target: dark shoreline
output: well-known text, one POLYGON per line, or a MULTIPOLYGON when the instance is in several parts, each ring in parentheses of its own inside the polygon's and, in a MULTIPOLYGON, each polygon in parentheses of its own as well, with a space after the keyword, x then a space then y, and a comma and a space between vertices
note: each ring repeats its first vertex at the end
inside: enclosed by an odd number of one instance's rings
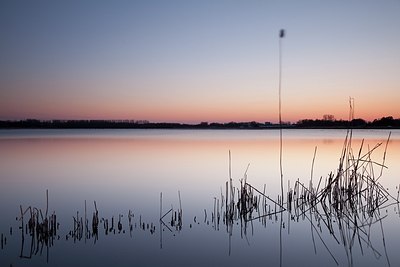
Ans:
POLYGON ((212 123, 205 122, 194 124, 159 122, 140 121, 128 120, 41 120, 31 119, 14 121, 8 120, 4 120, 0 121, 0 129, 212 129, 230 129, 259 130, 278 129, 281 127, 285 129, 346 129, 350 128, 357 129, 400 129, 400 119, 395 119, 392 117, 383 117, 383 118, 368 122, 362 119, 355 119, 351 121, 341 120, 302 120, 296 123, 286 123, 281 126, 278 124, 274 124, 269 122, 261 123, 253 121, 249 122, 234 122, 224 123, 210 122, 212 123))

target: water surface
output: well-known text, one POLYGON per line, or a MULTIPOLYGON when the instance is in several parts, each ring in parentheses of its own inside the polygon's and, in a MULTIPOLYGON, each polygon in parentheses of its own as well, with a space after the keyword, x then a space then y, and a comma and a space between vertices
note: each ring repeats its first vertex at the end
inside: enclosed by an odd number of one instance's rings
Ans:
MULTIPOLYGON (((247 182, 262 192, 266 188, 266 194, 275 201, 280 193, 279 150, 279 131, 272 130, 47 130, 1 130, 0 135, 0 231, 7 240, 0 252, 0 264, 4 266, 106 266, 114 265, 123 266, 290 266, 349 266, 400 266, 400 256, 397 252, 400 242, 398 204, 380 209, 381 219, 370 225, 369 242, 355 240, 350 255, 343 239, 335 240, 323 225, 313 227, 308 218, 292 218, 293 214, 285 212, 269 217, 264 223, 256 219, 243 230, 239 220, 229 229, 222 221, 218 224, 211 219, 217 199, 221 207, 229 175, 229 150, 231 154, 232 181, 238 188, 247 168, 247 182), (20 204, 25 209, 31 205, 46 210, 46 189, 49 193, 49 212, 55 212, 60 226, 52 246, 45 245, 32 253, 29 235, 22 241, 21 222, 16 220, 20 213, 20 204), (106 234, 101 224, 98 238, 84 238, 75 241, 68 235, 74 227, 73 216, 84 216, 85 202, 91 223, 95 200, 101 218, 118 220, 120 214, 124 232, 106 234), (162 193, 162 214, 182 208, 182 229, 160 226, 160 193, 162 193), (134 215, 130 232, 128 218, 129 209, 134 215), (139 227, 144 221, 145 229, 139 227)), ((283 168, 285 192, 298 181, 308 185, 311 179, 314 184, 337 170, 346 130, 294 130, 283 130, 283 168), (315 147, 317 148, 312 177, 311 169, 315 147)), ((383 173, 379 181, 396 199, 400 170, 400 131, 394 130, 388 145, 383 173)), ((352 146, 356 155, 364 138, 363 153, 378 143, 384 143, 372 153, 371 160, 382 163, 389 130, 354 130, 352 146)), ((381 167, 376 164, 374 172, 380 175, 381 167)), ((171 219, 169 213, 165 218, 167 226, 171 219)))

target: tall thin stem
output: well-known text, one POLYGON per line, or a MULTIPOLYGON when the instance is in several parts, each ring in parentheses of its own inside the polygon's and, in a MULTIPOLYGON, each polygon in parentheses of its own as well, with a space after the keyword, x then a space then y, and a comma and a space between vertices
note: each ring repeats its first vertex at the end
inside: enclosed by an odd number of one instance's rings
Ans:
POLYGON ((283 200, 284 196, 283 189, 283 177, 282 156, 282 126, 281 97, 282 76, 282 40, 285 36, 285 32, 282 28, 280 31, 279 40, 279 116, 280 136, 280 168, 281 188, 281 203, 283 206, 283 200))

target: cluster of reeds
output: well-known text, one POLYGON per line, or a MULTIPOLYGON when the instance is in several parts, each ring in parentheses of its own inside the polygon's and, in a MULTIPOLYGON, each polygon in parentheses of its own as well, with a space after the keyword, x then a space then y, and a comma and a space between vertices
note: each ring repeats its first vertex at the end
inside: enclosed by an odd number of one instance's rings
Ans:
MULTIPOLYGON (((353 266, 352 252, 354 244, 358 244, 363 254, 365 248, 370 248, 377 257, 382 256, 373 245, 370 236, 372 226, 377 223, 381 224, 381 229, 384 247, 386 251, 382 221, 386 216, 381 216, 381 210, 393 204, 399 204, 399 190, 396 198, 385 189, 380 182, 385 164, 386 152, 390 137, 390 133, 385 145, 382 162, 372 161, 372 153, 385 143, 378 143, 372 148, 368 147, 365 152, 364 141, 362 141, 358 150, 354 151, 352 145, 352 131, 349 129, 346 136, 336 173, 331 172, 324 180, 321 176, 316 187, 312 180, 313 167, 315 158, 315 150, 311 174, 311 181, 306 185, 297 180, 292 189, 289 182, 285 203, 279 195, 276 201, 266 195, 265 185, 263 192, 257 189, 247 182, 247 169, 240 183, 240 187, 236 188, 233 186, 230 169, 229 173, 229 180, 225 183, 226 189, 225 197, 221 192, 221 214, 223 214, 223 222, 227 227, 227 232, 231 237, 233 225, 240 222, 242 234, 247 234, 248 222, 253 229, 253 221, 258 220, 266 227, 267 220, 279 221, 278 215, 287 211, 291 221, 309 220, 311 224, 311 232, 314 244, 314 248, 316 252, 314 234, 318 235, 324 245, 336 263, 338 263, 320 234, 325 226, 334 240, 345 248, 349 266, 353 266)), ((214 213, 216 209, 215 204, 220 200, 214 200, 214 213)), ((285 228, 285 223, 281 221, 281 228, 285 228)), ((387 255, 386 259, 390 265, 387 255)))
MULTIPOLYGON (((386 152, 390 137, 390 133, 385 145, 382 162, 373 161, 371 155, 379 147, 384 143, 377 143, 373 148, 368 148, 364 153, 364 140, 358 150, 355 154, 352 145, 352 133, 350 129, 347 133, 336 173, 330 173, 324 181, 321 177, 316 188, 313 184, 311 179, 308 187, 296 180, 294 188, 289 190, 287 196, 287 207, 293 219, 305 218, 309 220, 312 226, 311 230, 319 235, 315 228, 314 221, 319 227, 320 231, 323 224, 336 242, 345 248, 349 266, 353 265, 352 252, 354 244, 358 244, 362 254, 365 246, 370 248, 378 258, 382 255, 371 244, 370 234, 372 225, 379 223, 381 228, 383 243, 386 252, 382 220, 385 216, 381 215, 381 210, 391 205, 399 204, 399 197, 395 198, 382 186, 380 182, 385 164, 386 152)), ((390 264, 386 253, 386 260, 390 264)), ((332 254, 333 259, 337 262, 332 254)))
MULTIPOLYGON (((114 215, 110 218, 99 217, 99 210, 98 212, 96 201, 94 201, 94 206, 95 210, 93 211, 91 224, 87 217, 86 206, 86 200, 85 202, 85 213, 84 218, 79 216, 79 211, 73 218, 74 223, 73 228, 66 237, 66 239, 73 238, 74 241, 88 240, 93 238, 95 243, 99 238, 100 232, 98 231, 103 230, 105 235, 114 234, 123 234, 127 231, 123 223, 124 214, 119 214, 118 219, 114 219, 114 215)), ((135 223, 133 222, 134 214, 130 209, 127 214, 128 222, 128 228, 131 238, 134 228, 138 228, 144 230, 149 230, 150 234, 155 234, 155 225, 152 223, 146 223, 142 221, 142 215, 139 216, 139 222, 135 223)))
MULTIPOLYGON (((221 192, 220 197, 214 197, 214 204, 211 213, 211 224, 214 230, 220 230, 220 224, 224 225, 229 236, 229 255, 231 251, 230 241, 233 234, 234 225, 239 225, 241 230, 241 236, 246 237, 248 228, 250 226, 253 233, 253 221, 258 220, 266 227, 267 223, 267 220, 278 220, 277 215, 286 210, 282 202, 282 198, 278 197, 278 200, 276 201, 269 197, 266 193, 266 184, 262 192, 247 182, 247 173, 249 166, 248 165, 243 177, 240 180, 240 185, 236 188, 233 182, 231 168, 231 154, 229 151, 229 179, 225 184, 225 195, 221 187, 221 192)), ((204 221, 208 226, 210 223, 207 214, 207 210, 204 208, 204 221)), ((194 219, 194 223, 197 223, 197 218, 195 215, 194 219)))
MULTIPOLYGON (((47 261, 49 256, 49 248, 55 244, 54 240, 60 240, 60 235, 59 231, 60 225, 55 212, 49 214, 48 209, 49 205, 48 196, 48 190, 46 190, 46 210, 44 211, 38 208, 30 206, 24 210, 21 204, 20 209, 20 215, 16 219, 21 222, 19 227, 21 234, 21 248, 20 257, 29 259, 38 254, 42 255, 44 247, 47 251, 47 261), (26 238, 30 238, 30 246, 27 253, 26 242, 26 238)), ((73 222, 73 227, 65 236, 65 240, 73 240, 74 242, 85 241, 93 239, 95 244, 99 237, 100 231, 104 229, 104 235, 120 233, 125 233, 126 230, 123 223, 124 214, 119 214, 117 219, 114 223, 114 215, 110 218, 99 218, 99 211, 97 207, 96 201, 94 201, 94 210, 91 217, 91 222, 88 214, 85 200, 85 207, 83 216, 77 211, 76 215, 72 216, 73 222)), ((151 235, 157 231, 154 223, 147 223, 143 221, 140 214, 138 222, 133 222, 134 214, 130 209, 127 214, 128 222, 127 226, 131 237, 134 229, 138 228, 144 231, 149 231, 151 235)), ((182 210, 180 209, 177 215, 176 211, 171 221, 171 225, 176 227, 176 229, 182 229, 182 210)), ((5 235, 1 234, 0 246, 2 250, 7 243, 7 239, 5 235)), ((10 235, 12 235, 12 228, 10 228, 10 235)))
MULTIPOLYGON (((94 205, 95 209, 92 216, 92 221, 90 225, 89 220, 87 216, 87 211, 86 200, 85 202, 85 206, 84 217, 80 216, 79 215, 79 211, 77 211, 76 216, 77 217, 73 216, 73 229, 69 231, 68 235, 66 235, 66 240, 70 239, 68 238, 72 238, 75 242, 84 239, 85 241, 89 239, 94 238, 95 242, 98 238, 99 232, 99 213, 97 207, 96 201, 94 201, 94 205)), ((107 232, 108 230, 108 226, 106 231, 107 232)))
MULTIPOLYGON (((377 257, 382 256, 373 245, 370 236, 372 226, 378 222, 381 226, 383 242, 386 251, 382 221, 386 217, 381 215, 381 210, 393 204, 399 204, 399 190, 396 198, 385 189, 380 182, 385 164, 386 153, 391 134, 385 143, 378 143, 374 147, 365 149, 364 140, 358 149, 353 151, 352 140, 352 130, 348 130, 340 157, 337 172, 332 172, 324 179, 320 178, 316 187, 313 183, 312 176, 316 150, 314 154, 310 182, 306 185, 297 180, 292 189, 288 181, 288 190, 286 194, 286 203, 280 195, 275 200, 267 196, 265 184, 262 192, 247 182, 247 168, 238 188, 234 186, 231 174, 231 155, 229 151, 229 179, 225 184, 225 194, 221 193, 220 198, 215 197, 212 215, 213 228, 219 230, 220 218, 222 214, 222 222, 231 238, 235 224, 239 224, 242 236, 247 234, 248 225, 253 229, 253 222, 257 220, 266 226, 268 220, 279 221, 279 216, 282 229, 286 226, 279 215, 286 211, 291 221, 309 220, 311 224, 311 232, 316 252, 314 234, 318 235, 325 247, 329 252, 336 263, 338 263, 320 234, 325 226, 334 240, 345 248, 349 266, 352 266, 352 252, 354 244, 358 244, 363 254, 365 248, 370 248, 377 257), (372 161, 372 154, 381 145, 385 146, 382 162, 372 161)), ((205 216, 204 221, 208 223, 206 210, 204 210, 205 216)))
POLYGON ((160 193, 160 229, 162 224, 164 226, 171 232, 173 232, 172 228, 176 230, 174 231, 181 231, 183 226, 183 213, 181 199, 180 195, 180 191, 178 191, 179 203, 179 207, 176 211, 172 206, 166 213, 163 214, 162 209, 162 193, 160 193), (169 214, 171 216, 170 219, 167 224, 164 218, 166 218, 169 214))
POLYGON ((47 199, 45 212, 38 208, 29 206, 24 212, 22 205, 20 208, 20 217, 16 219, 21 221, 20 229, 22 234, 22 240, 20 257, 25 258, 30 258, 38 253, 42 254, 43 248, 46 247, 47 249, 53 245, 56 238, 59 239, 59 235, 57 235, 57 231, 59 228, 59 224, 55 212, 48 214, 48 191, 46 191, 46 199, 47 199), (31 243, 29 253, 27 254, 24 253, 24 249, 25 235, 31 236, 31 243), (29 218, 27 223, 24 223, 25 216, 29 211, 29 218))
POLYGON ((363 141, 356 155, 353 152, 351 145, 351 135, 346 137, 339 163, 338 169, 336 173, 330 173, 323 183, 322 176, 316 188, 310 180, 309 187, 298 181, 297 180, 293 189, 289 188, 287 195, 288 200, 287 207, 290 212, 303 213, 310 209, 315 210, 319 208, 323 210, 326 215, 341 217, 351 214, 359 213, 366 217, 372 217, 377 214, 382 207, 390 200, 398 204, 398 197, 394 198, 379 182, 382 175, 382 170, 387 167, 384 164, 387 146, 389 139, 387 140, 382 164, 371 160, 371 153, 383 143, 378 144, 373 148, 364 153, 363 150, 363 141), (380 170, 379 176, 375 175, 376 165, 380 170))
MULTIPOLYGON (((378 213, 381 208, 390 200, 398 204, 398 198, 393 197, 381 184, 379 181, 382 176, 382 172, 385 167, 384 163, 386 155, 386 151, 390 136, 387 140, 382 163, 375 162, 371 158, 371 154, 383 143, 379 143, 367 152, 363 152, 364 141, 355 155, 352 146, 352 133, 350 130, 346 137, 336 173, 331 172, 325 180, 321 177, 316 188, 311 178, 308 186, 297 180, 293 188, 291 188, 289 183, 286 202, 282 203, 282 198, 278 197, 276 201, 267 196, 264 188, 264 192, 262 192, 247 182, 247 169, 242 180, 240 178, 240 187, 236 189, 233 185, 231 176, 226 183, 226 192, 225 197, 221 192, 221 199, 222 207, 221 211, 224 215, 224 223, 229 224, 236 220, 249 221, 262 217, 270 216, 287 210, 291 215, 296 216, 303 214, 307 211, 312 210, 322 209, 325 215, 338 217, 342 217, 351 214, 360 213, 365 217, 371 217, 378 213), (377 166, 379 169, 379 175, 376 175, 377 166)), ((219 203, 219 199, 215 198, 215 202, 219 203)), ((214 204, 214 213, 216 212, 215 203, 214 204)))

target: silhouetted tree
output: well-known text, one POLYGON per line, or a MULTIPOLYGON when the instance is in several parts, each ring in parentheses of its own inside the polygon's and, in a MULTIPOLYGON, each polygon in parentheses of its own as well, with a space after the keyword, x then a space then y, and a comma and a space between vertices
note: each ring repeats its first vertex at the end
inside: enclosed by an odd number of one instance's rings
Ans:
POLYGON ((326 121, 335 121, 335 119, 334 115, 330 114, 327 114, 323 115, 323 120, 326 121))

